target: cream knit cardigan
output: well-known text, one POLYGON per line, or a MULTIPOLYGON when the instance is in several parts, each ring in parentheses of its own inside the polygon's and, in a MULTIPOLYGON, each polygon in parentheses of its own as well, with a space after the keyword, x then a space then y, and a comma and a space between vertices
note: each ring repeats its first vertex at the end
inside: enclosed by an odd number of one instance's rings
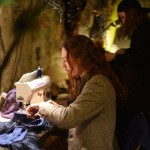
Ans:
POLYGON ((100 75, 93 76, 92 78, 88 78, 86 75, 82 80, 80 89, 80 93, 76 100, 71 104, 67 107, 59 106, 54 105, 48 102, 42 102, 40 105, 39 113, 46 114, 45 118, 61 128, 69 129, 68 142, 68 150, 117 150, 115 143, 115 134, 116 112, 116 98, 115 91, 110 81, 104 76, 99 74, 100 75))

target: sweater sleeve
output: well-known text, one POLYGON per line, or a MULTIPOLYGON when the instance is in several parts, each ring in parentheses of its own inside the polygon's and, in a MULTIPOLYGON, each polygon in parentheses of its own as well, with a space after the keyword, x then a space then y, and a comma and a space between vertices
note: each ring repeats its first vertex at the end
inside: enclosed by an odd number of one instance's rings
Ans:
POLYGON ((133 65, 137 65, 141 64, 146 65, 144 64, 149 64, 149 60, 150 52, 149 48, 150 40, 149 36, 150 34, 150 21, 147 21, 143 20, 139 25, 135 31, 134 32, 131 39, 130 48, 126 49, 126 50, 125 54, 121 55, 117 55, 115 61, 119 62, 120 63, 124 63, 133 65))
POLYGON ((84 87, 81 93, 75 101, 67 107, 60 106, 56 106, 46 102, 44 102, 40 105, 40 109, 39 112, 43 113, 43 112, 47 115, 44 117, 48 120, 49 120, 55 124, 56 125, 63 128, 72 128, 95 116, 101 113, 111 104, 111 105, 115 105, 114 103, 115 97, 115 93, 113 88, 110 82, 105 77, 101 76, 97 76, 95 77, 94 77, 90 80, 87 83, 84 87))
POLYGON ((133 54, 132 56, 132 49, 131 48, 127 48, 126 50, 125 48, 125 53, 123 54, 117 54, 115 60, 117 62, 123 64, 127 63, 128 64, 133 64, 135 62, 135 58, 133 54))

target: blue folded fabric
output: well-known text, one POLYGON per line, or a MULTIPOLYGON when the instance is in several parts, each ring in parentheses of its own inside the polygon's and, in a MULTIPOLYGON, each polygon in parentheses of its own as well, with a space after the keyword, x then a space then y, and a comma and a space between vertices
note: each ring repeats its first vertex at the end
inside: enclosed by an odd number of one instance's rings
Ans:
POLYGON ((125 141, 123 146, 123 150, 134 150, 138 147, 136 146, 140 146, 140 149, 143 150, 150 150, 150 121, 146 116, 144 113, 145 112, 139 112, 141 113, 137 113, 130 123, 127 130, 125 138, 125 141))
POLYGON ((43 118, 39 118, 34 120, 30 118, 27 117, 26 114, 22 114, 14 113, 14 115, 11 121, 10 122, 6 122, 4 123, 0 122, 0 145, 9 145, 16 142, 22 141, 25 137, 28 132, 29 131, 33 131, 35 133, 40 133, 44 130, 48 129, 53 128, 53 124, 43 118))
POLYGON ((33 130, 36 129, 36 132, 38 129, 40 133, 43 129, 44 130, 48 129, 53 128, 54 124, 53 124, 47 120, 41 117, 36 119, 34 119, 28 118, 26 114, 23 114, 15 113, 13 118, 12 121, 12 122, 16 122, 21 125, 26 126, 24 127, 29 128, 33 130))
POLYGON ((7 133, 6 131, 6 133, 2 133, 0 136, 0 145, 8 145, 18 141, 22 141, 20 140, 24 139, 25 136, 27 132, 27 129, 25 129, 21 127, 18 126, 18 127, 13 128, 11 131, 7 133))

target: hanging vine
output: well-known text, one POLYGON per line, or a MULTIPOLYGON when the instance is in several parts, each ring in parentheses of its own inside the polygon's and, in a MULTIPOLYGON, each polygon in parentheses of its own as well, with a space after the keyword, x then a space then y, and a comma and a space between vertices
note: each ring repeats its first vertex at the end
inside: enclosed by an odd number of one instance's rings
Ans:
POLYGON ((74 29, 74 27, 75 29, 80 18, 81 14, 85 7, 87 1, 85 0, 67 0, 65 1, 64 2, 64 26, 66 33, 67 36, 71 36, 71 33, 74 29))
POLYGON ((51 9, 57 10, 60 16, 59 19, 60 17, 59 22, 62 23, 62 22, 63 18, 62 20, 63 12, 62 8, 59 2, 55 0, 56 1, 52 0, 43 0, 50 8, 51 9))

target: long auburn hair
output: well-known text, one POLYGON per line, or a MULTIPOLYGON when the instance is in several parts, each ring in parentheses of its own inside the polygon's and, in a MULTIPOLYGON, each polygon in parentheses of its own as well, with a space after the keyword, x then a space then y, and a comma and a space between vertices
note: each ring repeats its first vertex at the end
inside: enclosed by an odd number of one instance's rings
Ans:
POLYGON ((124 11, 126 15, 126 20, 124 24, 122 25, 118 31, 119 31, 117 35, 119 39, 122 39, 126 37, 130 39, 131 39, 133 34, 135 30, 143 20, 143 19, 147 19, 149 18, 146 12, 144 14, 144 11, 136 9, 137 8, 130 8, 126 10, 124 10, 124 11))
POLYGON ((64 41, 64 42, 62 46, 63 47, 67 50, 67 58, 70 65, 72 66, 73 63, 77 63, 79 67, 80 68, 84 68, 90 75, 94 75, 95 74, 100 73, 104 75, 107 75, 106 66, 106 61, 104 57, 100 51, 95 45, 92 40, 84 35, 77 35, 75 36, 64 41))
MULTIPOLYGON (((110 67, 108 62, 106 60, 104 54, 104 49, 100 48, 97 48, 94 42, 89 38, 84 35, 77 35, 75 36, 70 38, 64 41, 63 45, 61 46, 64 47, 66 49, 67 53, 68 64, 69 63, 71 67, 73 63, 75 63, 80 67, 85 69, 91 77, 98 74, 101 74, 105 76, 110 79, 110 80, 114 86, 117 92, 120 85, 119 81, 117 77, 110 67)), ((79 87, 73 84, 77 82, 71 82, 72 86, 75 89, 76 89, 78 88, 79 87)), ((78 77, 73 79, 72 78, 70 75, 70 81, 79 80, 79 78, 78 77)), ((75 90, 75 95, 77 94, 75 90)), ((75 96, 74 100, 76 98, 75 96)))

